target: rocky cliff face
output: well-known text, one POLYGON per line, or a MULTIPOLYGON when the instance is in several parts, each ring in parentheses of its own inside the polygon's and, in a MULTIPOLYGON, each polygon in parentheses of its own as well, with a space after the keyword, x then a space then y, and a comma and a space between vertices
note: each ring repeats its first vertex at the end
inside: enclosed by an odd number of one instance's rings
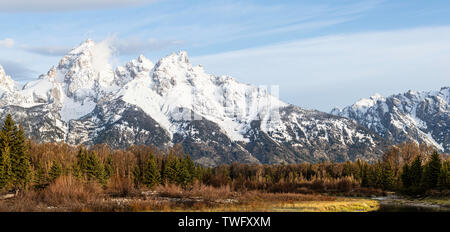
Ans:
POLYGON ((175 53, 165 57, 154 64, 142 55, 121 67, 114 69, 108 61, 109 55, 106 45, 89 40, 75 48, 62 58, 59 64, 37 79, 28 83, 22 89, 12 88, 8 77, 0 69, 0 90, 4 89, 0 102, 0 116, 4 117, 8 113, 12 113, 15 119, 22 123, 29 136, 39 141, 65 142, 71 144, 87 144, 106 143, 116 148, 124 148, 133 144, 152 144, 163 149, 178 143, 198 162, 207 165, 214 165, 236 161, 250 163, 288 163, 308 161, 313 162, 324 160, 342 161, 360 159, 373 160, 380 156, 387 142, 381 137, 352 120, 317 111, 303 109, 283 102, 270 94, 268 90, 241 83, 228 76, 214 76, 206 73, 202 66, 192 66, 186 52, 175 53))

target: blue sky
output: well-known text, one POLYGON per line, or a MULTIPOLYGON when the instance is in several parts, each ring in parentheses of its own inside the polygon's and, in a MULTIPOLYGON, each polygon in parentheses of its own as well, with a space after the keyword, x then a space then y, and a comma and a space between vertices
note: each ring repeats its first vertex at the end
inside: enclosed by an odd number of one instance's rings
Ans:
POLYGON ((0 63, 13 78, 22 83, 36 78, 58 62, 67 51, 89 37, 97 41, 110 39, 116 49, 115 64, 120 65, 141 54, 156 62, 158 58, 179 50, 186 50, 194 64, 203 64, 208 73, 230 75, 243 82, 258 85, 280 85, 280 99, 303 107, 329 111, 333 106, 344 107, 363 97, 379 93, 384 96, 409 90, 436 90, 450 84, 450 1, 436 1, 393 1, 371 0, 363 1, 339 0, 291 1, 231 1, 123 0, 85 0, 71 1, 43 0, 39 1, 23 0, 0 0, 0 63))

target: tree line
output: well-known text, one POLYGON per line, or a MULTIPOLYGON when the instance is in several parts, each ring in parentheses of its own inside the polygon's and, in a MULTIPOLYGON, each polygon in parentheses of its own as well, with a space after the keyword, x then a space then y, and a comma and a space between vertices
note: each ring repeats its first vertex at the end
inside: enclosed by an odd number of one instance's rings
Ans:
POLYGON ((448 192, 450 188, 450 161, 448 155, 442 155, 429 146, 405 143, 391 147, 378 162, 372 163, 361 161, 339 163, 327 162, 315 163, 260 165, 262 164, 241 164, 237 163, 222 165, 212 168, 199 165, 193 162, 190 156, 184 153, 179 144, 166 151, 160 150, 152 146, 135 145, 123 150, 113 149, 104 144, 94 145, 89 148, 82 146, 72 146, 62 143, 38 143, 26 139, 23 128, 15 124, 12 117, 7 115, 0 133, 0 191, 35 189, 45 189, 62 176, 73 176, 85 183, 97 183, 107 190, 115 189, 114 194, 126 195, 133 190, 146 188, 150 189, 159 185, 174 184, 190 189, 195 181, 216 187, 231 186, 235 191, 258 190, 273 192, 306 192, 310 191, 329 192, 348 192, 357 189, 377 189, 394 191, 412 195, 423 194, 431 190, 448 192))

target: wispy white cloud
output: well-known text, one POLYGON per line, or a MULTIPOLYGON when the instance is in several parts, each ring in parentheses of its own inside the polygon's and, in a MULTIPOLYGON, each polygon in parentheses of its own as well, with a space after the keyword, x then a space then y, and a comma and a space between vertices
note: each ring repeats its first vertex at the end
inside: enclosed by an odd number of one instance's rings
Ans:
MULTIPOLYGON (((106 42, 108 45, 116 55, 135 55, 150 51, 156 51, 170 47, 170 46, 179 45, 183 43, 183 41, 177 40, 161 40, 150 38, 145 40, 138 38, 119 38, 115 35, 113 36, 108 36, 103 40, 98 42, 106 42)), ((37 46, 33 46, 22 44, 17 46, 18 48, 28 52, 34 53, 39 55, 48 56, 63 56, 76 45, 70 46, 51 45, 37 46)), ((0 45, 2 45, 1 42, 0 40, 0 45)))
POLYGON ((155 2, 157 0, 13 0, 15 1, 7 0, 0 0, 0 12, 38 12, 61 11, 69 11, 78 10, 95 9, 110 8, 128 6, 134 6, 151 3, 155 2))
POLYGON ((246 40, 268 36, 298 33, 308 33, 312 31, 348 22, 356 19, 368 11, 377 7, 383 1, 377 0, 367 0, 355 2, 341 2, 337 4, 332 2, 317 4, 299 2, 287 3, 280 1, 274 1, 269 4, 241 1, 230 1, 210 2, 199 4, 192 4, 180 10, 167 12, 163 11, 154 17, 142 17, 128 25, 129 30, 139 34, 150 33, 167 37, 176 37, 197 47, 206 46, 239 40, 246 40))
POLYGON ((352 34, 345 34, 307 39, 274 45, 198 57, 190 57, 193 62, 203 64, 206 69, 216 74, 229 74, 245 82, 256 84, 273 84, 280 85, 280 93, 282 98, 290 102, 304 107, 315 108, 328 111, 334 106, 343 106, 370 94, 377 93, 387 95, 411 89, 421 90, 434 89, 449 84, 450 76, 450 27, 430 27, 403 30, 383 31, 352 34))
POLYGON ((9 38, 4 38, 6 39, 0 40, 0 47, 10 48, 14 47, 15 41, 13 39, 9 38))

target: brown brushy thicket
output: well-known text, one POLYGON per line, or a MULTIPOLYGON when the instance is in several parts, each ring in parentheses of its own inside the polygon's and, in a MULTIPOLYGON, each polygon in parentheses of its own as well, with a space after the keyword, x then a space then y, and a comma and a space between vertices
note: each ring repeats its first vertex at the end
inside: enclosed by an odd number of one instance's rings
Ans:
POLYGON ((83 203, 91 203, 97 201, 103 194, 103 190, 99 183, 93 182, 83 182, 70 175, 68 176, 63 176, 59 177, 56 181, 48 186, 44 191, 39 191, 40 195, 41 201, 51 206, 68 205, 68 204, 79 205, 83 205, 83 203))
POLYGON ((193 185, 193 186, 187 189, 174 184, 168 184, 157 186, 154 190, 160 194, 160 196, 174 198, 191 198, 200 197, 206 200, 212 201, 220 199, 227 199, 232 198, 237 196, 237 192, 231 190, 231 186, 227 185, 219 187, 214 187, 209 185, 205 185, 197 181, 193 185))
POLYGON ((99 184, 94 182, 83 182, 70 175, 68 176, 62 176, 57 179, 45 189, 37 190, 32 189, 18 194, 11 205, 6 202, 1 202, 0 207, 0 211, 53 211, 52 209, 59 211, 84 211, 85 209, 92 208, 94 204, 98 204, 101 202, 103 194, 103 190, 99 184))
POLYGON ((111 177, 111 178, 106 187, 106 188, 105 192, 109 195, 113 197, 121 197, 134 196, 138 195, 138 190, 135 188, 133 180, 129 177, 123 177, 117 174, 116 174, 111 177))

